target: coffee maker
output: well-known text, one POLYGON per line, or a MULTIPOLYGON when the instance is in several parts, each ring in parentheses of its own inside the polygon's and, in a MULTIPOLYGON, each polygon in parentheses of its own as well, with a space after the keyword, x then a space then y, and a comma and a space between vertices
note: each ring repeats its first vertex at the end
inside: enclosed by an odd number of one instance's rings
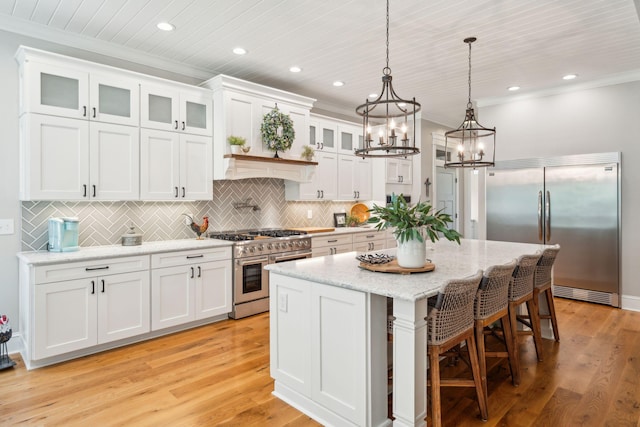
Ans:
POLYGON ((79 219, 76 217, 71 217, 55 218, 49 218, 48 227, 48 250, 52 252, 69 252, 79 250, 78 240, 79 232, 79 219))

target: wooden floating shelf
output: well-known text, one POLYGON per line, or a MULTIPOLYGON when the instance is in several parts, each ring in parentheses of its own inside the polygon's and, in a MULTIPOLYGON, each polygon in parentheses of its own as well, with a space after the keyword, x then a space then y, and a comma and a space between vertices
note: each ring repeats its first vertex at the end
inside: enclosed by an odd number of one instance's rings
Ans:
POLYGON ((227 158, 246 161, 266 162, 270 162, 282 164, 287 164, 305 166, 317 166, 319 162, 292 159, 280 158, 258 156, 239 154, 225 154, 223 158, 227 158))

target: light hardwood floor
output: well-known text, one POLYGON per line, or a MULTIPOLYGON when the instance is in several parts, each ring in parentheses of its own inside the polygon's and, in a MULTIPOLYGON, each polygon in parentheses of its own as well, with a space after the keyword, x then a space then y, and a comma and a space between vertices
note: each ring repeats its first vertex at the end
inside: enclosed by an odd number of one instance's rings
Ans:
MULTIPOLYGON (((15 368, 0 372, 0 425, 103 426, 107 425, 174 426, 253 426, 318 426, 315 422, 270 394, 274 384, 269 375, 268 313, 237 321, 230 320, 45 368, 27 372, 18 355, 11 356, 19 363, 15 368)), ((510 384, 508 366, 504 360, 489 364, 489 422, 481 422, 472 389, 443 389, 443 421, 446 426, 638 426, 640 418, 640 313, 556 298, 562 342, 544 341, 544 361, 537 363, 531 337, 521 337, 522 365, 522 384, 516 388, 510 384)))

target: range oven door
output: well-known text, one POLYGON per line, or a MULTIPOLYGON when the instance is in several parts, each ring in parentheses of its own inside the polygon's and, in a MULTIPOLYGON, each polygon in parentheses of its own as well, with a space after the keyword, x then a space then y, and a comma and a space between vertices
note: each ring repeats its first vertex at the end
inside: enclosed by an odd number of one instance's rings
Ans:
POLYGON ((265 256, 245 258, 235 260, 234 273, 234 303, 237 304, 256 300, 268 297, 269 293, 268 278, 268 271, 263 268, 269 263, 269 256, 265 256))

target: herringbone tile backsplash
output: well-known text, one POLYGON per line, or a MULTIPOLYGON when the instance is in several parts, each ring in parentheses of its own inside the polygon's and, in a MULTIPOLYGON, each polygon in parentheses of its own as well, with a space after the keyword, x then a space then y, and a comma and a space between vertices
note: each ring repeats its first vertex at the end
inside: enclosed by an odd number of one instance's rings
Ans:
POLYGON ((209 232, 250 228, 310 226, 332 226, 334 212, 348 212, 353 203, 347 202, 286 202, 284 195, 284 181, 279 179, 247 179, 235 181, 214 181, 212 201, 184 202, 22 202, 22 250, 45 250, 48 239, 48 218, 74 216, 80 219, 79 246, 90 246, 119 244, 122 234, 127 231, 130 224, 135 226, 137 231, 143 233, 143 241, 151 241, 192 238, 196 235, 184 222, 183 212, 193 215, 198 224, 204 216, 209 216, 209 232), (233 203, 245 203, 259 206, 259 211, 248 208, 234 208, 233 203), (308 210, 312 211, 314 219, 307 219, 308 210))

